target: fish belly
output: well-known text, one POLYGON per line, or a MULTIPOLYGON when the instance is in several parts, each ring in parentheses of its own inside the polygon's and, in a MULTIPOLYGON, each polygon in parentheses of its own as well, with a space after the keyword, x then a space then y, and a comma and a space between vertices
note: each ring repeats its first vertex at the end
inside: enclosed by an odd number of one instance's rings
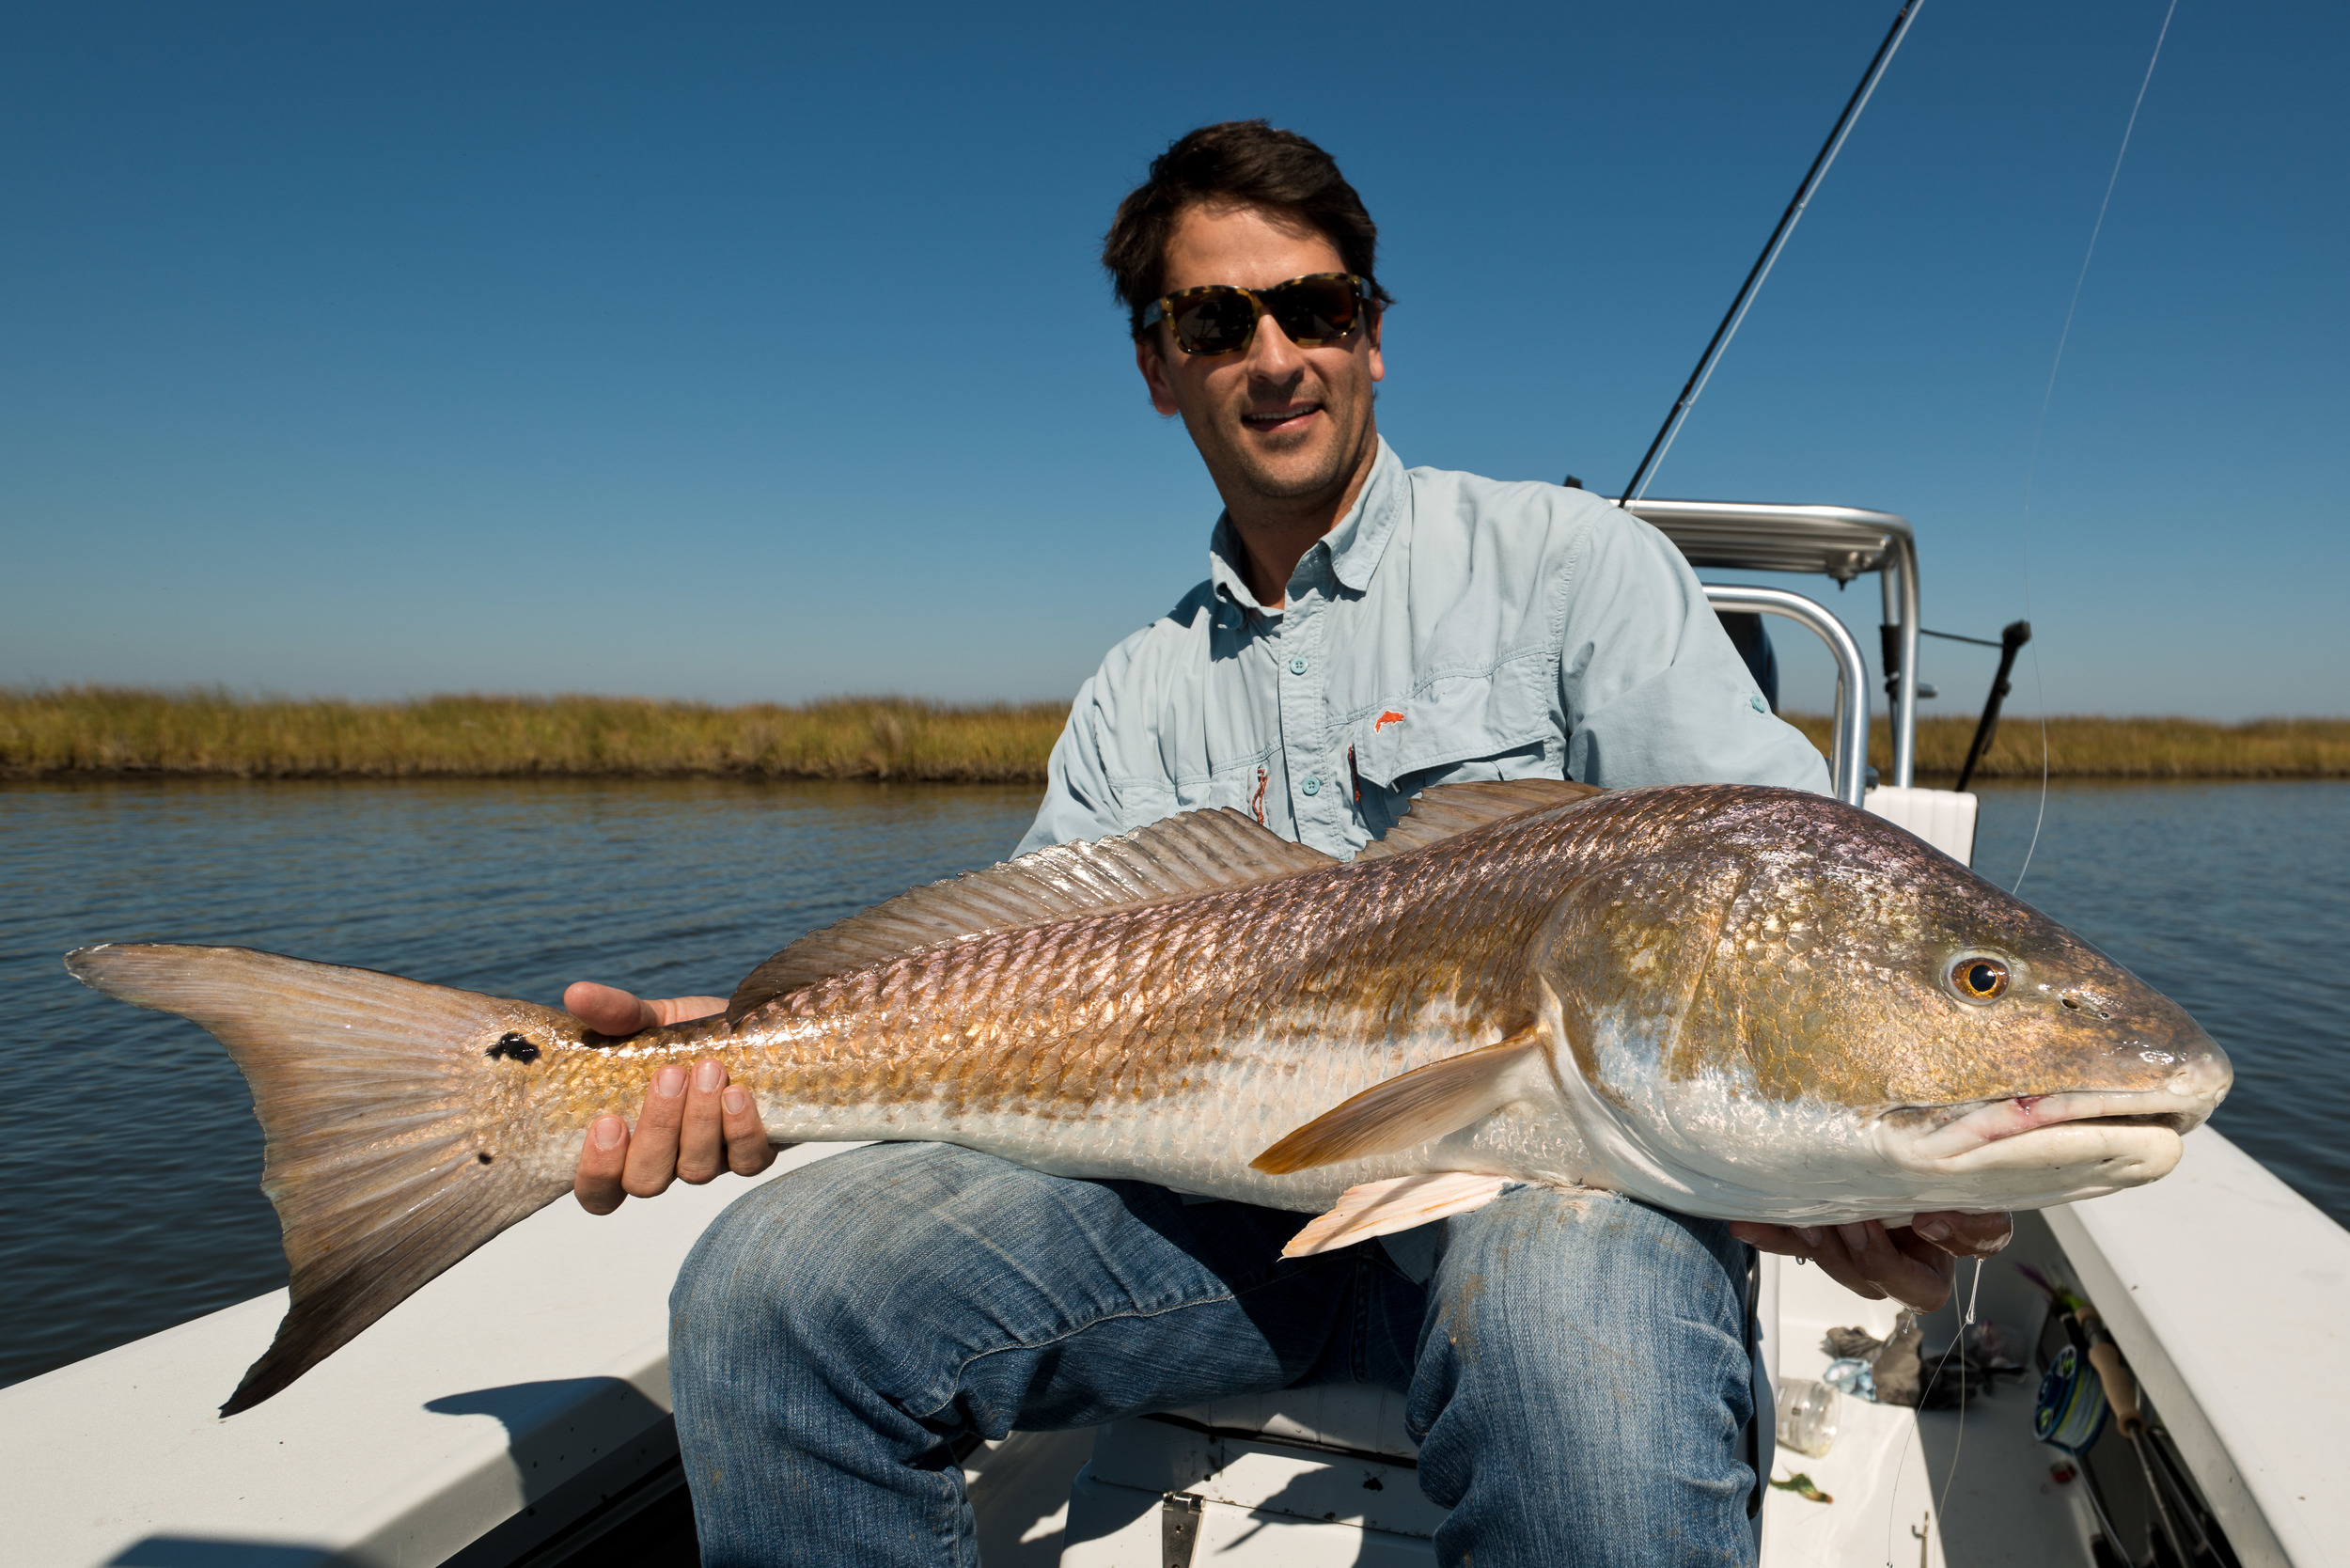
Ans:
POLYGON ((1187 1070, 1171 1085, 1141 1070, 1120 1086, 1076 1105, 1064 1097, 959 1083, 960 1093, 872 1093, 814 1105, 779 1087, 760 1092, 760 1114, 777 1141, 905 1140, 951 1142, 1061 1177, 1147 1182, 1185 1193, 1311 1214, 1324 1213, 1350 1187, 1444 1170, 1572 1185, 1587 1175, 1582 1141, 1561 1103, 1516 1104, 1448 1136, 1394 1153, 1277 1176, 1252 1168, 1249 1163, 1290 1133, 1357 1094, 1403 1073, 1491 1042, 1465 1041, 1449 1031, 1366 1047, 1356 1044, 1227 1043, 1214 1066, 1187 1070))

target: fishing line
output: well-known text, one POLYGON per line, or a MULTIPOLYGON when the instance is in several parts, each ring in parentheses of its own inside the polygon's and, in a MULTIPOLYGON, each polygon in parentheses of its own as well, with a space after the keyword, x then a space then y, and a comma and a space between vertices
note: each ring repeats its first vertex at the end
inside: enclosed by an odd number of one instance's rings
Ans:
MULTIPOLYGON (((2045 420, 2077 306, 2142 103, 2176 8, 2177 0, 2170 0, 2125 128, 2076 283, 2052 363, 2035 429, 2028 466, 2023 507, 2023 541, 2019 550, 2028 622, 2031 618, 2029 550, 2031 497, 2045 420)), ((2044 825, 2050 768, 2044 682, 2037 644, 2032 647, 2033 675, 2043 753, 2043 772, 2040 801, 2030 842, 2011 893, 2019 893, 2044 825)))
MULTIPOLYGON (((1918 1434, 1919 1412, 1914 1412, 1904 1434, 1904 1445, 1893 1468, 1893 1492, 1888 1497, 1887 1548, 1887 1568, 1892 1568, 1893 1529, 1900 1517, 1898 1503, 1899 1478, 1905 1464, 1908 1448, 1918 1434)), ((1933 1518, 1941 1515, 1963 1446, 1965 1413, 1965 1356, 1961 1354, 1961 1390, 1958 1435, 1954 1441, 1952 1460, 1940 1497, 1935 1498, 1926 1523, 1930 1527, 1933 1518)), ((1936 1360, 1932 1377, 1923 1374, 1924 1356, 1920 1356, 1919 1397, 1921 1402, 1926 1389, 1938 1385, 1951 1355, 1959 1352, 1964 1337, 1964 1325, 1955 1333, 1951 1343, 1936 1360)), ((1974 1322, 1975 1305, 1981 1283, 1982 1260, 1978 1257, 1964 1324, 1970 1325, 1974 1322)), ((1929 1461, 1920 1461, 1929 1466, 1926 1479, 1930 1498, 1933 1495, 1929 1461)))
MULTIPOLYGON (((1967 1360, 1962 1347, 1966 1330, 1977 1323, 1977 1307, 1984 1260, 1973 1258, 1974 1269, 1966 1306, 1962 1322, 1956 1330, 1951 1347, 1944 1353, 1941 1365, 1946 1365, 1952 1351, 1959 1352, 1959 1387, 1958 1419, 1951 1458, 1935 1508, 1937 1513, 1947 1518, 1948 1495, 1953 1484, 1962 1453, 1967 1406, 1966 1387, 1967 1360)), ((1936 1380, 1941 1375, 1937 1367, 1936 1380)))
POLYGON ((1790 236, 1900 45, 1921 0, 1906 1, 1770 237, 1646 453, 1617 504, 1627 507, 1640 499, 1706 383, 1790 236))

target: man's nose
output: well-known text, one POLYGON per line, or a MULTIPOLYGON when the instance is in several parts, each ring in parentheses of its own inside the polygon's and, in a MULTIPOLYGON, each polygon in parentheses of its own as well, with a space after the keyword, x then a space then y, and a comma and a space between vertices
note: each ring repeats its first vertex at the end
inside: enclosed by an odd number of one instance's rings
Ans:
POLYGON ((1281 328, 1274 316, 1268 312, 1259 319, 1246 359, 1251 377, 1278 380, 1292 379, 1301 371, 1305 364, 1302 352, 1281 328))

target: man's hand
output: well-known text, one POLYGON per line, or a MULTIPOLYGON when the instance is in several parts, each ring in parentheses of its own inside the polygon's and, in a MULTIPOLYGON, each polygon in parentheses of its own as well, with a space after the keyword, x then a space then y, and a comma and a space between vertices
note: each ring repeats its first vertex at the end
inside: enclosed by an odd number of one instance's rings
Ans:
POLYGON ((598 1033, 617 1037, 632 1035, 646 1028, 674 1025, 725 1011, 728 999, 712 996, 690 996, 647 1001, 620 989, 591 982, 575 982, 566 990, 563 1005, 577 1020, 598 1033))
POLYGON ((2013 1223, 2009 1215, 1935 1212, 1917 1214, 1910 1227, 1889 1231, 1878 1220, 1830 1227, 1788 1227, 1750 1222, 1732 1222, 1731 1234, 1762 1250, 1817 1262, 1833 1279, 1868 1299, 1891 1297, 1919 1311, 1931 1311, 1950 1296, 1957 1257, 1986 1258, 2003 1249, 2013 1238, 2013 1223))
MULTIPOLYGON (((575 1175, 574 1195, 583 1207, 598 1215, 612 1213, 630 1196, 652 1197, 677 1180, 701 1185, 728 1168, 747 1177, 764 1170, 776 1157, 749 1092, 729 1086, 724 1062, 707 1058, 689 1070, 683 1064, 666 1064, 653 1074, 634 1132, 618 1114, 598 1118, 587 1134, 575 1175)), ((582 981, 567 989, 564 1005, 580 1022, 600 1034, 621 1036, 724 1011, 724 998, 695 996, 646 1001, 616 988, 582 981)))

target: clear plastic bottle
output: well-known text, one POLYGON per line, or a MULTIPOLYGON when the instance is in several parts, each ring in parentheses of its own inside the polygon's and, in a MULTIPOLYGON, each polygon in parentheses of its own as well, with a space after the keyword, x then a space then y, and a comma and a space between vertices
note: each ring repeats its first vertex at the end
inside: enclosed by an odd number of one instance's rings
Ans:
POLYGON ((1840 1396, 1836 1388, 1813 1379, 1790 1379, 1781 1384, 1776 1393, 1777 1444, 1816 1458, 1828 1453, 1838 1432, 1840 1396))

